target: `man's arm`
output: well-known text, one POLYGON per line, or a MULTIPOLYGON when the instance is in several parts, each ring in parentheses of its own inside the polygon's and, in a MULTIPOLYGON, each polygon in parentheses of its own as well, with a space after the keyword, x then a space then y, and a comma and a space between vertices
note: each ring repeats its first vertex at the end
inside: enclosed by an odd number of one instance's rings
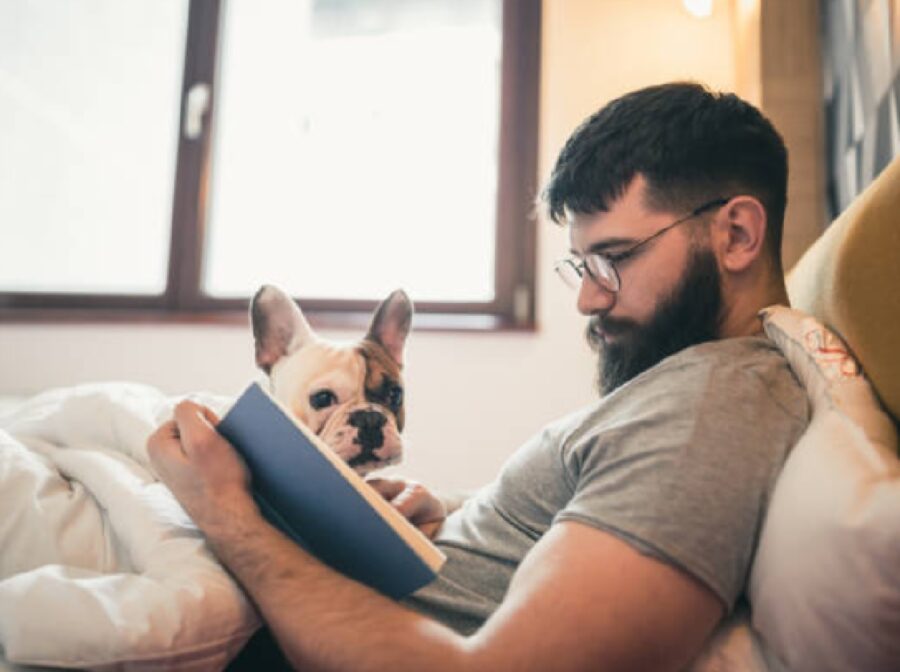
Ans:
POLYGON ((160 474, 204 532, 215 551, 250 594, 290 660, 295 666, 319 670, 495 670, 499 669, 610 670, 681 670, 697 652, 723 612, 721 603, 709 589, 682 572, 640 553, 614 536, 575 522, 558 523, 541 539, 516 572, 503 604, 479 632, 468 639, 329 569, 263 521, 248 492, 245 471, 233 449, 212 429, 215 418, 195 404, 183 403, 176 410, 177 428, 163 425, 150 441, 150 454, 160 474))

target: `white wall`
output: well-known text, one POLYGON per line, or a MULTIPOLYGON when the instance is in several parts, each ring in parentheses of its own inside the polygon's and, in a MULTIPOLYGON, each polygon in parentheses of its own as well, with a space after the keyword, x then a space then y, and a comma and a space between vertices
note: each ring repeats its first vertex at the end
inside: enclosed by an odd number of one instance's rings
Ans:
MULTIPOLYGON (((540 224, 538 242, 538 332, 531 334, 458 334, 414 333, 409 343, 407 374, 408 401, 407 458, 401 472, 442 488, 473 488, 489 480, 510 452, 548 421, 593 400, 594 363, 583 337, 585 319, 574 311, 574 296, 553 277, 552 264, 566 250, 565 232, 550 224, 540 224)), ((735 88, 735 56, 732 45, 732 1, 716 0, 714 16, 702 21, 687 14, 679 0, 544 0, 544 15, 539 149, 541 175, 546 177, 561 145, 577 123, 612 97, 645 85, 683 78, 702 80, 717 89, 735 88)), ((252 342, 247 329, 220 326, 0 325, 0 395, 32 392, 50 387, 99 380, 142 381, 174 394, 203 390, 229 394, 239 392, 256 373, 252 365, 252 342)), ((338 338, 354 338, 356 333, 333 333, 338 338)))

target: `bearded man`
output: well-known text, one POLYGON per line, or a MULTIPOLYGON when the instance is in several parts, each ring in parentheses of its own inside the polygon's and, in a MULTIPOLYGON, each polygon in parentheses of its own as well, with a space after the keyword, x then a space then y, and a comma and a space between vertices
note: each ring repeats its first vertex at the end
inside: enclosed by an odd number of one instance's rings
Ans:
POLYGON ((577 308, 589 318, 588 339, 599 351, 600 401, 547 427, 513 454, 497 478, 449 515, 438 499, 418 485, 383 481, 379 487, 411 520, 428 530, 449 558, 438 579, 399 604, 338 574, 290 542, 263 520, 248 491, 246 473, 231 447, 215 432, 207 410, 185 401, 177 410, 178 436, 162 432, 150 439, 150 453, 160 473, 256 604, 291 665, 320 670, 680 670, 694 658, 715 627, 741 598, 769 497, 786 454, 809 422, 806 397, 779 351, 763 337, 758 312, 765 306, 787 302, 779 255, 786 196, 787 154, 780 136, 758 110, 733 95, 713 93, 694 83, 675 83, 638 90, 610 103, 580 125, 563 148, 544 194, 550 217, 569 228, 572 256, 556 265, 560 276, 577 290, 577 308))

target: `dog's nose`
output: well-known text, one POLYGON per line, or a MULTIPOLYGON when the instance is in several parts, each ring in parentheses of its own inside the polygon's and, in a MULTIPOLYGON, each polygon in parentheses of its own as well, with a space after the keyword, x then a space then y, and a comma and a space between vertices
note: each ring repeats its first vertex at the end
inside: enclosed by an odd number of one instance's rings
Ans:
POLYGON ((383 445, 384 439, 382 429, 387 419, 380 413, 376 411, 362 410, 358 410, 350 414, 349 421, 350 425, 358 428, 357 442, 361 445, 365 453, 369 453, 383 445))
POLYGON ((364 410, 358 410, 351 413, 349 420, 351 426, 357 427, 361 430, 371 430, 380 429, 384 426, 386 419, 383 414, 376 411, 364 410))

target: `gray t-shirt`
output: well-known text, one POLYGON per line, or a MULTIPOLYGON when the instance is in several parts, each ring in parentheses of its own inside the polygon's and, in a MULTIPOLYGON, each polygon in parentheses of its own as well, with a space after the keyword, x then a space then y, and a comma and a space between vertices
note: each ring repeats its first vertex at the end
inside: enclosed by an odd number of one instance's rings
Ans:
POLYGON ((520 562, 552 524, 562 521, 578 521, 620 537, 641 551, 688 572, 711 589, 731 611, 743 589, 772 488, 787 454, 809 422, 808 400, 781 353, 765 338, 749 337, 711 342, 683 350, 629 381, 594 405, 548 426, 511 456, 496 481, 481 491, 447 519, 436 541, 449 558, 438 579, 406 600, 408 605, 463 633, 475 632, 498 607, 520 562))

